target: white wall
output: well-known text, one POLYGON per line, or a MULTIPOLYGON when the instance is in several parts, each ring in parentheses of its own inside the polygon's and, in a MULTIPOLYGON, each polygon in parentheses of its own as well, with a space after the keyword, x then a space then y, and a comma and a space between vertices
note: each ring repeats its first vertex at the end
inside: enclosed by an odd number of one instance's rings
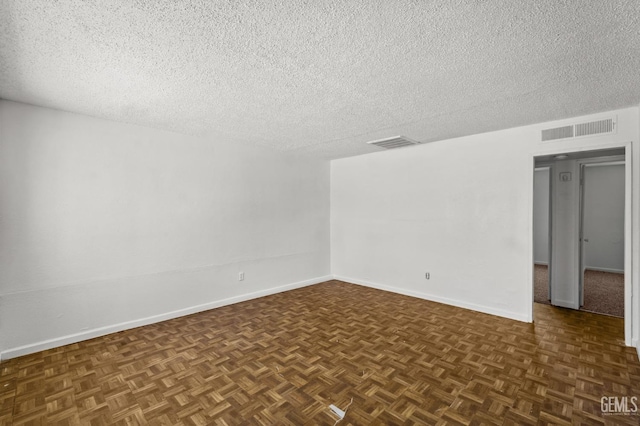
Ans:
POLYGON ((0 350, 6 358, 113 331, 329 278, 329 162, 314 161, 265 149, 234 145, 0 100, 0 350), (238 271, 245 271, 246 280, 237 282, 238 271))
MULTIPOLYGON (((637 107, 606 113, 470 136, 413 147, 336 160, 331 162, 331 262, 334 275, 348 281, 391 290, 522 320, 532 320, 533 218, 533 180, 534 156, 591 149, 599 149, 633 143, 633 152, 638 152, 639 116, 637 107), (542 129, 604 118, 617 115, 617 134, 542 143, 539 136, 542 129), (424 279, 426 271, 431 272, 431 280, 424 279)), ((634 262, 632 284, 638 295, 638 268, 634 262)), ((635 217, 633 232, 637 256, 638 226, 635 217)), ((636 204, 640 194, 637 185, 632 192, 636 204)), ((633 332, 637 337, 637 318, 633 332)), ((630 327, 626 337, 631 341, 630 327)), ((634 179, 639 179, 636 169, 634 179)))
POLYGON ((547 265, 549 258, 548 254, 549 226, 549 168, 540 168, 535 171, 534 176, 533 213, 534 245, 534 263, 547 265))
POLYGON ((332 166, 331 216, 332 224, 332 267, 334 274, 348 281, 371 285, 509 317, 525 320, 529 294, 526 290, 526 271, 531 269, 526 238, 526 231, 530 216, 524 187, 532 186, 533 169, 528 154, 518 142, 517 132, 510 131, 512 137, 497 137, 488 134, 333 161, 332 166), (430 272, 431 279, 425 280, 425 272, 430 272), (522 171, 529 166, 528 175, 522 171))
POLYGON ((586 165, 584 173, 584 238, 589 241, 585 243, 585 264, 588 269, 600 270, 612 272, 624 272, 624 216, 625 172, 623 163, 616 165, 586 165))

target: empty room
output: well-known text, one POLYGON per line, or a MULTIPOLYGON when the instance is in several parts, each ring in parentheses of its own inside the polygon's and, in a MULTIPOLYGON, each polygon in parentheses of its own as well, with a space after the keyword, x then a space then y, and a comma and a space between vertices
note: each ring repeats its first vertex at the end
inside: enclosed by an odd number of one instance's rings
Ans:
POLYGON ((638 1, 344 1, 0 0, 0 425, 193 425, 640 424, 640 5, 638 1))

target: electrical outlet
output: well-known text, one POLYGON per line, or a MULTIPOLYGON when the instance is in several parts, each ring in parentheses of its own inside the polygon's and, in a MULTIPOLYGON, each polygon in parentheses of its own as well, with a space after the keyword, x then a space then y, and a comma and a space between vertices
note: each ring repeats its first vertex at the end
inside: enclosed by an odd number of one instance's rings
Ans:
POLYGON ((425 277, 428 281, 430 278, 430 273, 428 272, 425 273, 425 277))
POLYGON ((239 272, 238 275, 238 281, 243 281, 244 279, 244 272, 239 272))

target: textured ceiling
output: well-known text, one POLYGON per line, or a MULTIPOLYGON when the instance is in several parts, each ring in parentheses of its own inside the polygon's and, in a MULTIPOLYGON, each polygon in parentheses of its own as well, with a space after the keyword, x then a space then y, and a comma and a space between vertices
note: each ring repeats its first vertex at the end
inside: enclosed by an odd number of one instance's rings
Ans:
POLYGON ((425 142, 640 104, 640 1, 512 1, 281 0, 277 1, 77 0, 0 0, 0 98, 240 143, 245 142, 332 159, 379 150, 363 142, 400 134, 425 142))

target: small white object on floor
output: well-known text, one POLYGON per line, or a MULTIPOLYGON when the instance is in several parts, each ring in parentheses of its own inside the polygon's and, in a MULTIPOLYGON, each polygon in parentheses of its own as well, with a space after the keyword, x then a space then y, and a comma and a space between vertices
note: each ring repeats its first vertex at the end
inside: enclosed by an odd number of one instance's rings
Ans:
POLYGON ((332 404, 328 407, 340 418, 341 421, 343 419, 346 413, 342 410, 340 409, 336 406, 332 404))
POLYGON ((332 404, 328 407, 340 418, 334 423, 334 426, 338 424, 344 417, 349 407, 353 402, 353 398, 352 396, 350 403, 345 407, 344 411, 332 404))

